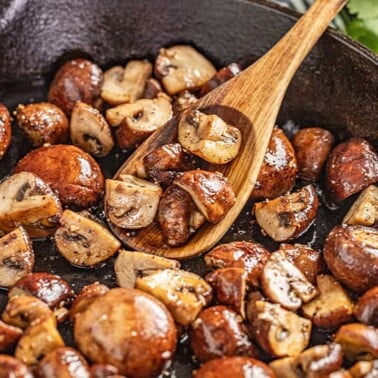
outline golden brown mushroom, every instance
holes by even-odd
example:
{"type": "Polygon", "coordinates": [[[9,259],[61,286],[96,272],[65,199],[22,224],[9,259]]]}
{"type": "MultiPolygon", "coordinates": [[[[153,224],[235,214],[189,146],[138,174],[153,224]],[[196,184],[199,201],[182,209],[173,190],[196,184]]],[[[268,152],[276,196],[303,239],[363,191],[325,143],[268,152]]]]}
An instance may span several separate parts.
{"type": "Polygon", "coordinates": [[[378,285],[369,290],[364,293],[358,300],[354,310],[355,317],[361,322],[378,328],[378,285]]]}
{"type": "Polygon", "coordinates": [[[11,122],[11,117],[9,112],[5,106],[1,103],[0,104],[0,160],[2,159],[9,147],[11,140],[12,135],[11,122]]]}
{"type": "MultiPolygon", "coordinates": [[[[9,351],[11,347],[15,346],[14,345],[22,335],[23,331],[21,328],[10,325],[0,320],[0,353],[9,351]]],[[[1,376],[1,372],[0,373],[0,378],[1,376]]],[[[1,367],[0,370],[1,371],[1,367]]]]}
{"type": "Polygon", "coordinates": [[[19,360],[9,355],[0,354],[0,377],[5,378],[33,378],[33,375],[26,365],[19,360]]]}

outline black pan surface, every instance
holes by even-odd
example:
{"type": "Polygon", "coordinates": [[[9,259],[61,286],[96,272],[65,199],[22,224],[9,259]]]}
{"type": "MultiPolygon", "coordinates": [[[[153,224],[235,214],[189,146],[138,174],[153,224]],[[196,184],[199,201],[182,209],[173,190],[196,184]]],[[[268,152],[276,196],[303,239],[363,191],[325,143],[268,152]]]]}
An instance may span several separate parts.
{"type": "MultiPolygon", "coordinates": [[[[89,57],[104,68],[135,58],[154,58],[159,48],[177,43],[190,43],[202,52],[219,67],[237,61],[248,65],[264,53],[292,26],[296,18],[294,13],[261,0],[256,1],[234,0],[194,0],[180,1],[158,0],[67,1],[63,0],[0,0],[0,101],[13,110],[18,103],[34,102],[46,99],[48,85],[54,72],[61,63],[73,57],[89,57]]],[[[377,146],[378,138],[377,116],[378,112],[378,58],[367,50],[336,33],[330,31],[318,43],[293,80],[280,113],[279,125],[286,124],[289,135],[295,125],[325,127],[333,131],[339,140],[352,135],[367,137],[377,146]]],[[[114,288],[113,258],[95,269],[81,269],[68,264],[56,250],[51,240],[37,240],[32,243],[36,254],[35,271],[46,271],[58,274],[68,280],[76,292],[89,283],[100,281],[114,288]]],[[[306,243],[316,249],[321,250],[324,239],[332,227],[340,222],[354,199],[350,198],[343,207],[338,209],[328,206],[321,183],[318,188],[323,199],[315,223],[297,242],[306,243]]],[[[251,204],[249,204],[222,241],[243,240],[255,240],[263,244],[273,252],[278,245],[263,236],[250,215],[251,204]]],[[[14,125],[11,148],[0,163],[0,179],[11,174],[16,162],[32,148],[14,125]]],[[[185,333],[181,338],[173,365],[164,376],[186,378],[197,365],[192,358],[185,333]]],[[[111,177],[131,152],[116,149],[108,156],[98,160],[106,177],[111,177]]],[[[200,257],[183,262],[184,269],[203,274],[207,271],[200,257]]],[[[65,324],[60,329],[68,345],[74,345],[69,325],[65,324]]],[[[327,339],[330,335],[314,331],[313,343],[327,339]]],[[[6,290],[0,290],[0,312],[6,303],[6,290]]],[[[100,217],[104,217],[101,205],[92,210],[100,217]]]]}

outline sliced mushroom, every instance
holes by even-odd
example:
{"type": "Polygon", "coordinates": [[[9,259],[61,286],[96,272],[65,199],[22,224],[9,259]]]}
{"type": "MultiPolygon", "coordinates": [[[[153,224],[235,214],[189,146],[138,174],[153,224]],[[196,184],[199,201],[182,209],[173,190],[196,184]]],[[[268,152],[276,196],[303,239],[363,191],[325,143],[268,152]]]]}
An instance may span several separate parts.
{"type": "Polygon", "coordinates": [[[240,316],[232,310],[224,306],[219,305],[210,307],[201,311],[197,319],[191,325],[189,332],[191,347],[197,359],[202,362],[205,362],[218,357],[235,356],[244,356],[257,357],[258,353],[256,348],[249,339],[246,329],[243,324],[240,316]]]}
{"type": "Polygon", "coordinates": [[[197,228],[205,222],[205,218],[198,210],[190,194],[177,186],[171,184],[164,192],[159,203],[158,216],[159,224],[168,245],[174,247],[182,245],[186,243],[190,236],[196,229],[191,222],[194,213],[198,213],[202,215],[202,222],[198,225],[196,225],[197,228]]]}
{"type": "Polygon", "coordinates": [[[293,264],[304,274],[308,281],[315,285],[317,275],[323,273],[325,270],[325,264],[321,253],[303,244],[289,244],[283,243],[279,245],[279,250],[283,251],[287,259],[293,264]]]}
{"type": "Polygon", "coordinates": [[[77,101],[72,111],[70,123],[70,136],[73,144],[80,147],[85,151],[93,155],[100,157],[106,156],[114,146],[114,142],[112,136],[110,128],[104,117],[102,115],[97,109],[83,102],[77,101]]]}
{"type": "Polygon", "coordinates": [[[104,73],[104,81],[101,88],[101,98],[112,106],[126,103],[132,103],[142,97],[146,86],[147,81],[150,77],[152,72],[152,64],[145,60],[132,60],[127,63],[126,67],[116,66],[111,68],[104,73]]]}
{"type": "Polygon", "coordinates": [[[116,226],[127,229],[137,229],[145,227],[152,223],[157,212],[162,189],[157,185],[142,179],[129,175],[121,175],[120,178],[123,181],[106,179],[106,193],[105,197],[107,217],[116,226]]]}
{"type": "Polygon", "coordinates": [[[276,357],[294,357],[299,355],[307,346],[310,340],[311,331],[312,325],[310,320],[301,317],[291,311],[285,310],[278,304],[274,304],[261,300],[257,300],[252,304],[253,309],[246,312],[251,325],[250,329],[261,348],[268,353],[276,357]]]}
{"type": "Polygon", "coordinates": [[[68,282],[59,276],[45,272],[35,272],[26,276],[20,280],[10,289],[8,294],[9,298],[16,296],[26,295],[27,296],[33,296],[39,299],[48,305],[50,309],[55,310],[65,306],[69,306],[74,297],[74,293],[68,282]]]}
{"type": "Polygon", "coordinates": [[[272,200],[256,203],[254,209],[256,219],[261,228],[275,241],[280,242],[295,239],[304,233],[311,225],[315,218],[319,204],[317,194],[313,185],[307,185],[296,192],[282,196],[272,200]]]}
{"type": "Polygon", "coordinates": [[[229,183],[226,177],[219,172],[212,172],[198,169],[196,170],[186,171],[176,177],[173,184],[188,192],[192,197],[196,205],[205,217],[210,223],[217,223],[222,219],[233,205],[235,201],[235,194],[232,187],[229,183]]]}
{"type": "Polygon", "coordinates": [[[127,288],[134,288],[138,276],[143,275],[145,271],[152,271],[164,269],[177,269],[180,267],[180,263],[175,260],[140,252],[121,250],[119,253],[114,265],[117,282],[120,287],[127,288]]]}
{"type": "Polygon", "coordinates": [[[232,267],[244,269],[247,273],[247,278],[249,283],[256,287],[259,286],[260,277],[264,266],[270,256],[270,252],[261,245],[254,242],[238,241],[218,245],[205,255],[205,261],[208,266],[214,268],[223,268],[232,267]]]}
{"type": "Polygon", "coordinates": [[[120,105],[106,111],[106,118],[110,125],[114,127],[119,126],[116,132],[118,144],[121,148],[132,148],[138,145],[152,133],[171,119],[172,115],[172,107],[170,99],[163,93],[158,95],[156,99],[140,99],[133,103],[120,105]]]}
{"type": "Polygon", "coordinates": [[[205,279],[213,288],[216,297],[219,303],[230,307],[244,318],[245,316],[244,301],[247,289],[247,272],[241,268],[225,268],[221,269],[218,269],[206,275],[205,279]]]}
{"type": "MultiPolygon", "coordinates": [[[[10,325],[0,320],[0,353],[8,351],[18,340],[21,336],[23,332],[21,328],[10,325]]],[[[0,376],[1,378],[1,374],[0,372],[0,376]]]]}
{"type": "Polygon", "coordinates": [[[0,354],[0,377],[5,378],[34,378],[33,374],[30,372],[26,365],[19,360],[13,357],[8,355],[4,355],[0,354]]]}
{"type": "Polygon", "coordinates": [[[181,92],[175,97],[173,104],[173,109],[174,113],[177,113],[182,111],[189,107],[191,105],[198,101],[198,99],[194,94],[187,90],[185,90],[181,92]]]}
{"type": "Polygon", "coordinates": [[[34,147],[39,147],[46,143],[53,144],[66,143],[68,139],[69,129],[69,122],[64,112],[57,106],[53,104],[45,102],[40,103],[34,103],[25,105],[19,104],[14,112],[18,125],[26,136],[32,143],[34,147]]]}
{"type": "Polygon", "coordinates": [[[316,327],[331,329],[339,327],[340,325],[349,321],[353,318],[353,303],[351,299],[336,279],[335,279],[330,275],[317,275],[317,286],[320,294],[310,302],[302,306],[302,312],[305,317],[310,319],[316,327]]]}
{"type": "Polygon", "coordinates": [[[335,343],[331,343],[326,345],[317,345],[308,349],[303,352],[296,358],[295,363],[299,370],[303,373],[306,378],[315,378],[324,377],[331,373],[340,369],[343,363],[343,357],[341,345],[335,343]]]}
{"type": "Polygon", "coordinates": [[[350,361],[361,360],[371,360],[378,359],[378,329],[361,323],[348,323],[350,324],[343,325],[337,332],[334,338],[334,342],[339,343],[342,348],[344,356],[350,361]]]}
{"type": "Polygon", "coordinates": [[[61,226],[57,230],[54,237],[58,251],[71,263],[78,266],[89,267],[96,265],[106,260],[115,254],[122,244],[105,227],[81,213],[76,213],[70,210],[65,210],[60,219],[61,226]]]}
{"type": "Polygon", "coordinates": [[[0,184],[0,230],[4,232],[9,232],[21,225],[25,228],[31,238],[42,237],[46,237],[54,232],[62,212],[62,208],[59,199],[47,184],[33,173],[22,172],[12,175],[0,184]]]}
{"type": "Polygon", "coordinates": [[[269,367],[272,369],[276,376],[276,377],[295,378],[302,378],[302,376],[301,372],[296,369],[295,362],[296,358],[294,357],[286,357],[282,358],[276,359],[269,363],[269,367]]]}
{"type": "Polygon", "coordinates": [[[278,251],[271,254],[267,262],[264,267],[261,277],[261,282],[264,293],[270,300],[281,305],[285,308],[291,310],[297,310],[302,304],[308,302],[315,297],[318,293],[317,289],[309,282],[300,270],[287,259],[283,251],[278,251]]]}
{"type": "Polygon", "coordinates": [[[154,69],[156,75],[162,82],[164,87],[169,94],[173,95],[187,89],[195,89],[200,87],[213,77],[217,73],[215,68],[207,59],[191,46],[183,45],[178,45],[167,48],[160,49],[159,54],[156,60],[154,69]]]}
{"type": "Polygon", "coordinates": [[[1,103],[0,104],[0,160],[2,159],[9,147],[11,142],[12,133],[11,122],[11,116],[9,112],[5,106],[1,103]]]}
{"type": "Polygon", "coordinates": [[[34,266],[34,253],[31,242],[27,233],[23,227],[19,227],[1,238],[0,239],[0,286],[9,288],[14,285],[17,281],[31,272],[34,266]]]}
{"type": "Polygon", "coordinates": [[[162,301],[168,308],[176,322],[185,326],[189,325],[198,315],[202,308],[210,302],[212,297],[212,290],[209,284],[196,274],[182,270],[172,269],[165,269],[163,270],[144,272],[145,276],[137,278],[136,283],[136,288],[147,292],[162,301]]]}
{"type": "Polygon", "coordinates": [[[27,365],[30,366],[37,364],[40,359],[56,348],[64,346],[64,342],[56,327],[57,327],[55,316],[46,316],[38,319],[29,326],[18,342],[15,352],[15,357],[27,365]]]}
{"type": "Polygon", "coordinates": [[[228,124],[216,115],[208,115],[196,110],[189,110],[183,113],[178,126],[178,139],[184,149],[201,158],[208,162],[215,164],[225,164],[233,160],[238,154],[241,144],[241,134],[238,128],[228,124]]]}
{"type": "Polygon", "coordinates": [[[351,377],[356,378],[373,378],[378,377],[378,359],[371,361],[360,361],[354,364],[349,370],[351,377]]]}
{"type": "Polygon", "coordinates": [[[332,200],[338,203],[378,181],[378,156],[373,147],[369,142],[361,138],[352,138],[335,147],[332,151],[329,157],[326,168],[326,175],[325,180],[327,188],[332,200]]]}
{"type": "Polygon", "coordinates": [[[369,290],[364,293],[358,300],[357,304],[356,304],[354,313],[356,318],[361,322],[378,328],[378,285],[369,290]]]}
{"type": "Polygon", "coordinates": [[[343,219],[343,223],[351,225],[374,226],[378,221],[378,187],[374,185],[371,185],[364,189],[361,193],[348,212],[343,219]]]}
{"type": "Polygon", "coordinates": [[[361,293],[373,287],[378,285],[378,230],[370,227],[341,225],[343,226],[336,226],[329,234],[324,243],[324,256],[328,267],[336,279],[354,291],[361,293]]]}
{"type": "Polygon", "coordinates": [[[86,286],[82,289],[73,302],[69,312],[70,319],[73,320],[75,319],[76,315],[86,310],[89,305],[94,302],[94,300],[100,296],[105,294],[110,290],[107,286],[99,283],[98,281],[94,283],[86,286]]]}

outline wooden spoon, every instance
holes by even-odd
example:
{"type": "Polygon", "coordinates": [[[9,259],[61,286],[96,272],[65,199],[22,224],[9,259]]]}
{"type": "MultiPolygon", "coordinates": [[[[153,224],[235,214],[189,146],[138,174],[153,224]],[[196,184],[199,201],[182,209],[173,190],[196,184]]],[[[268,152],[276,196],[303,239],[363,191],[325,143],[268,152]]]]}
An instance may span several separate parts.
{"type": "MultiPolygon", "coordinates": [[[[307,12],[276,45],[257,61],[235,77],[212,91],[197,101],[192,108],[219,115],[225,121],[238,127],[242,134],[242,146],[236,159],[225,165],[207,165],[204,169],[221,171],[228,179],[236,192],[236,202],[224,219],[215,225],[207,223],[200,228],[183,247],[170,248],[166,245],[161,231],[157,224],[153,224],[143,229],[136,231],[124,230],[109,223],[116,235],[126,244],[133,249],[168,257],[181,259],[195,256],[208,250],[217,243],[229,229],[240,213],[248,200],[255,184],[284,95],[291,80],[301,63],[323,33],[330,22],[345,5],[348,0],[317,0],[307,12]]],[[[114,176],[116,180],[120,174],[135,174],[135,166],[145,155],[160,146],[175,141],[177,137],[177,127],[179,115],[150,136],[125,162],[114,176]]]]}

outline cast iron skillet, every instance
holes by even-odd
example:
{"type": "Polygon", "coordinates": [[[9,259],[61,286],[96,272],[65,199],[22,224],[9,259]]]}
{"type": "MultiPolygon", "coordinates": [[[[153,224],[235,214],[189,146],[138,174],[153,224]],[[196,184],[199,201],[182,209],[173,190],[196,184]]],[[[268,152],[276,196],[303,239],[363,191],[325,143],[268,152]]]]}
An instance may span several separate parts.
{"type": "MultiPolygon", "coordinates": [[[[268,50],[291,26],[297,17],[295,13],[262,0],[184,0],[177,1],[161,0],[114,0],[110,1],[92,0],[70,1],[66,0],[0,0],[0,100],[12,110],[19,103],[26,103],[45,99],[49,82],[60,63],[74,57],[89,57],[104,68],[135,58],[154,58],[159,48],[177,43],[191,43],[219,67],[238,60],[247,65],[268,50]]],[[[279,117],[281,126],[287,119],[304,126],[323,126],[333,131],[339,140],[352,135],[369,138],[377,147],[378,141],[378,58],[361,46],[330,30],[319,42],[297,74],[288,92],[279,117]]],[[[88,270],[72,267],[57,253],[51,241],[34,241],[37,262],[34,271],[50,271],[66,278],[77,292],[85,285],[98,280],[114,287],[113,258],[99,268],[88,270]]],[[[352,197],[343,208],[330,210],[325,200],[320,209],[315,223],[300,241],[320,250],[328,231],[340,221],[353,200],[352,197]]],[[[273,251],[277,245],[265,239],[251,221],[249,204],[234,226],[222,241],[256,239],[273,251]]],[[[0,164],[0,179],[11,173],[16,163],[31,147],[14,126],[11,148],[0,164]]],[[[182,378],[190,377],[194,364],[185,334],[181,340],[175,360],[168,375],[182,378]]],[[[111,177],[131,151],[116,150],[109,156],[99,160],[105,175],[111,177]]],[[[184,268],[201,274],[206,270],[200,257],[183,263],[184,268]]],[[[69,327],[64,326],[60,329],[68,345],[73,343],[69,327]]],[[[326,340],[329,335],[314,332],[313,341],[326,340]]],[[[0,291],[0,311],[5,306],[6,291],[0,291]]],[[[100,207],[93,210],[102,218],[104,213],[100,207]]],[[[318,189],[322,193],[321,183],[318,189]]]]}

